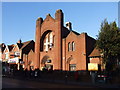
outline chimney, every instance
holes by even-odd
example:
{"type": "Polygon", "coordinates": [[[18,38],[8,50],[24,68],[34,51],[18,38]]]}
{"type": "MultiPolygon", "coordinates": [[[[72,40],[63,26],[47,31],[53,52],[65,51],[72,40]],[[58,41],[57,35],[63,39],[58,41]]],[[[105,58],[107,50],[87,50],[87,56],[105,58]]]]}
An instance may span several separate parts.
{"type": "Polygon", "coordinates": [[[57,9],[59,10],[56,10],[55,16],[55,20],[61,23],[61,25],[62,27],[64,23],[63,22],[64,15],[61,9],[57,9]]]}
{"type": "Polygon", "coordinates": [[[72,26],[71,22],[66,22],[66,27],[68,30],[72,30],[72,26]]]}
{"type": "Polygon", "coordinates": [[[16,43],[20,43],[18,44],[22,43],[21,39],[16,43]]]}

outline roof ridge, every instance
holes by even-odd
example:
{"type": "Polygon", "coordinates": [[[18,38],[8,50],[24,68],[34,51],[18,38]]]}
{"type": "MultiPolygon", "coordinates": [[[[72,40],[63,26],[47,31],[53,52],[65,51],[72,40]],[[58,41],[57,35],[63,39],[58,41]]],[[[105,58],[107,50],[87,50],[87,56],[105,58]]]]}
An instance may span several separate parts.
{"type": "Polygon", "coordinates": [[[81,34],[73,30],[70,30],[77,35],[79,35],[81,34]]]}
{"type": "Polygon", "coordinates": [[[96,47],[95,47],[90,54],[89,57],[98,56],[100,56],[100,50],[96,47]]]}
{"type": "Polygon", "coordinates": [[[34,41],[32,40],[28,41],[21,43],[23,44],[21,48],[19,49],[22,49],[28,45],[31,41],[34,41]]]}
{"type": "Polygon", "coordinates": [[[28,41],[23,42],[21,43],[25,43],[28,42],[32,41],[34,40],[30,40],[28,41]]]}

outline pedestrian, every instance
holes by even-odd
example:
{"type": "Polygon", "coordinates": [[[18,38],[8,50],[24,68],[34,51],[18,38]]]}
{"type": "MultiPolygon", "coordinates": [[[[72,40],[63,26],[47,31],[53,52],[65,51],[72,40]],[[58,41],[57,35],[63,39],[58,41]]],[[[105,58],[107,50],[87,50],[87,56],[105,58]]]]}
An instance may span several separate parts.
{"type": "Polygon", "coordinates": [[[38,68],[35,68],[34,73],[35,80],[38,76],[38,68]]]}
{"type": "Polygon", "coordinates": [[[92,83],[96,83],[97,73],[95,71],[91,71],[91,73],[92,83]]]}
{"type": "Polygon", "coordinates": [[[10,76],[10,68],[11,67],[7,66],[7,76],[10,76]]]}
{"type": "Polygon", "coordinates": [[[66,72],[65,75],[65,83],[69,82],[68,81],[68,72],[66,72]]]}
{"type": "Polygon", "coordinates": [[[39,79],[41,74],[39,69],[37,67],[37,70],[38,74],[37,72],[38,77],[39,79]]]}
{"type": "Polygon", "coordinates": [[[14,69],[12,67],[10,71],[11,72],[11,76],[13,79],[14,75],[14,69]]]}
{"type": "Polygon", "coordinates": [[[3,66],[2,71],[3,76],[5,76],[5,68],[3,66]]]}

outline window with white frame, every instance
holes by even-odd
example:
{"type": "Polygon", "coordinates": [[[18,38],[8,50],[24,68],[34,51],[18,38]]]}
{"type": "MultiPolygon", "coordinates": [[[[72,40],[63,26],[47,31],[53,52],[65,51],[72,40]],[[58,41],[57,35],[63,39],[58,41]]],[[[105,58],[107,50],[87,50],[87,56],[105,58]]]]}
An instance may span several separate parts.
{"type": "Polygon", "coordinates": [[[76,43],[72,42],[72,51],[75,51],[75,44],[76,43]]]}
{"type": "Polygon", "coordinates": [[[7,51],[5,54],[5,59],[9,59],[9,53],[7,51]]]}
{"type": "Polygon", "coordinates": [[[19,57],[20,56],[20,52],[15,52],[15,57],[19,57]]]}
{"type": "Polygon", "coordinates": [[[47,34],[44,41],[44,51],[48,51],[48,44],[49,46],[48,38],[48,34],[47,34]]]}
{"type": "Polygon", "coordinates": [[[52,31],[49,35],[50,39],[49,37],[50,40],[49,43],[50,41],[49,46],[50,50],[51,49],[53,45],[53,35],[52,31]]]}
{"type": "Polygon", "coordinates": [[[48,51],[50,48],[50,51],[53,47],[54,43],[54,37],[52,32],[50,32],[45,36],[44,43],[44,51],[48,51]]]}
{"type": "Polygon", "coordinates": [[[69,41],[68,46],[68,51],[71,51],[71,46],[69,41]]]}

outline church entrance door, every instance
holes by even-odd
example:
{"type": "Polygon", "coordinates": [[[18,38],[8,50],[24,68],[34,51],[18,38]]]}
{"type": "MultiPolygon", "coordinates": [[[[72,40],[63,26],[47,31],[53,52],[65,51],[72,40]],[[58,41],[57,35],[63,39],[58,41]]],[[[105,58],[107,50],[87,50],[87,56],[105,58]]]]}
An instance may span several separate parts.
{"type": "Polygon", "coordinates": [[[49,64],[47,64],[45,65],[48,70],[53,70],[53,65],[49,64]]]}

